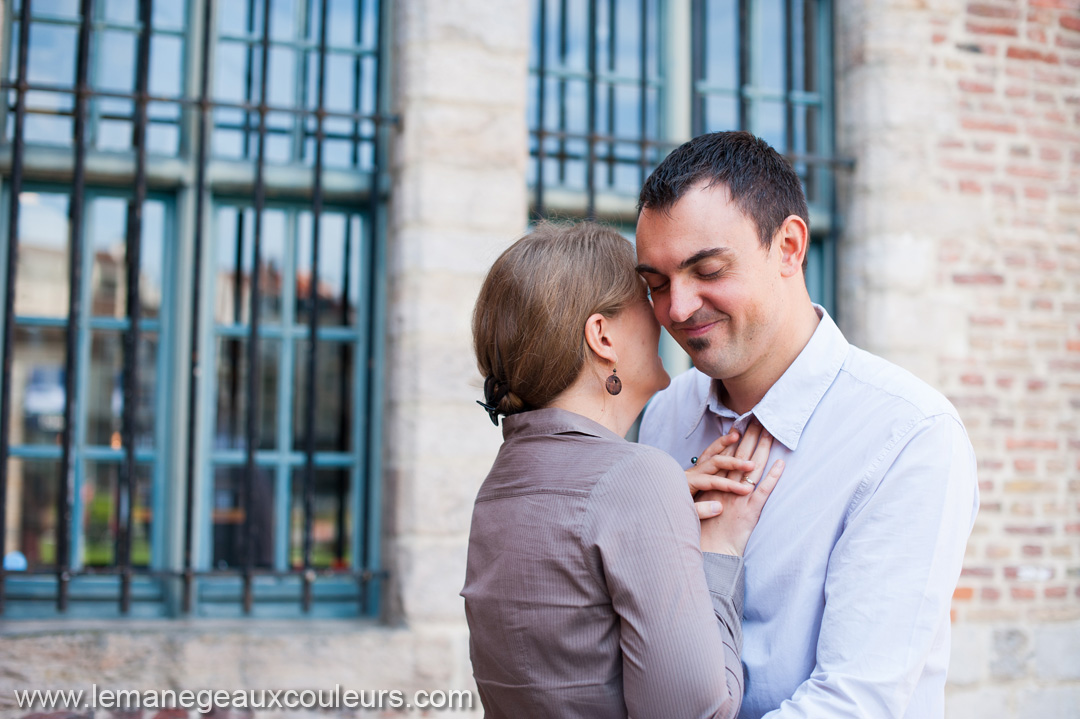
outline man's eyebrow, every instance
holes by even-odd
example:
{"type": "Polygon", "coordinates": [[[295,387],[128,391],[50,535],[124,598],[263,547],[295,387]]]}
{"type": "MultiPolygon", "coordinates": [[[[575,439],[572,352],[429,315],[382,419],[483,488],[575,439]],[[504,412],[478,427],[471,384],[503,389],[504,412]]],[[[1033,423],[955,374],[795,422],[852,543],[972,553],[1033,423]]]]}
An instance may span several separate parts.
{"type": "MultiPolygon", "coordinates": [[[[715,247],[701,250],[680,263],[677,269],[681,270],[692,266],[697,263],[710,258],[719,256],[721,257],[732,254],[731,249],[726,247],[715,247]]],[[[637,264],[636,271],[640,273],[664,274],[646,264],[637,264]]]]}

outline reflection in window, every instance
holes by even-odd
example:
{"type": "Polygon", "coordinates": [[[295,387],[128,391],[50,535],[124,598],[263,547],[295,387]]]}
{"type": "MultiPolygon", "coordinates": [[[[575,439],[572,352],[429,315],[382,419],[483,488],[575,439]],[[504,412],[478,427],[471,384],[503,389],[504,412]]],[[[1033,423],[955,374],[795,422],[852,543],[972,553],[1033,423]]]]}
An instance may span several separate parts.
{"type": "Polygon", "coordinates": [[[214,210],[216,256],[210,290],[213,315],[216,413],[211,443],[213,471],[217,477],[212,509],[215,565],[237,566],[243,509],[241,460],[248,443],[250,312],[253,273],[259,271],[260,311],[257,363],[257,493],[265,494],[252,512],[271,512],[270,506],[286,506],[291,526],[274,535],[270,514],[253,518],[258,552],[274,551],[259,557],[280,569],[296,565],[303,551],[303,491],[309,396],[307,378],[311,359],[310,328],[312,310],[317,310],[318,340],[315,349],[315,404],[313,433],[315,472],[314,561],[319,566],[345,568],[353,550],[350,533],[353,475],[359,468],[360,447],[356,439],[358,399],[357,362],[364,331],[361,281],[370,236],[363,215],[327,207],[320,217],[318,281],[312,272],[312,212],[300,207],[276,206],[264,209],[262,246],[257,271],[254,258],[251,208],[221,202],[214,210]]]}
{"type": "MultiPolygon", "coordinates": [[[[349,500],[350,494],[350,481],[349,472],[338,469],[316,471],[313,494],[314,502],[312,525],[312,567],[341,569],[348,566],[351,559],[351,548],[348,539],[352,522],[349,500]]],[[[304,520],[303,509],[303,472],[294,472],[292,479],[292,506],[290,548],[290,564],[294,567],[302,566],[304,520]]]]}
{"type": "MultiPolygon", "coordinates": [[[[5,552],[20,552],[30,570],[42,569],[56,561],[60,450],[67,401],[65,375],[69,294],[68,195],[43,190],[20,193],[20,258],[15,275],[15,323],[11,382],[12,406],[7,506],[20,508],[17,515],[10,511],[5,552]]],[[[76,371],[80,376],[73,453],[75,504],[82,507],[71,537],[75,566],[114,566],[116,559],[118,480],[123,454],[123,344],[128,327],[126,287],[127,198],[95,193],[86,198],[86,222],[82,246],[82,314],[75,318],[76,371]],[[89,461],[90,455],[112,457],[109,462],[89,461]]],[[[150,517],[153,497],[152,474],[158,470],[155,438],[158,428],[159,369],[161,365],[159,312],[163,294],[162,275],[166,205],[152,197],[145,202],[141,275],[144,317],[140,328],[134,438],[142,462],[137,465],[131,558],[137,567],[149,564],[151,554],[150,517]]]]}
{"type": "MultiPolygon", "coordinates": [[[[217,569],[245,566],[245,553],[249,538],[244,536],[245,518],[243,491],[245,469],[241,467],[218,467],[214,474],[212,523],[213,527],[212,566],[217,569]]],[[[252,520],[253,526],[250,537],[253,566],[261,568],[273,568],[274,550],[274,498],[273,475],[271,469],[260,467],[256,471],[251,491],[252,520]]]]}

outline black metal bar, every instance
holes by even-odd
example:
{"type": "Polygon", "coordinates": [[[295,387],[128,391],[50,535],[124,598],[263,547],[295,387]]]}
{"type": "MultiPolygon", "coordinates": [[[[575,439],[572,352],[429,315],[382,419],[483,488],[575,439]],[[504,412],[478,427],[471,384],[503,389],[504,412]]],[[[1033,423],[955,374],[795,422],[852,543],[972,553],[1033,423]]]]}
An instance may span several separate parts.
{"type": "Polygon", "coordinates": [[[598,0],[589,0],[587,38],[588,45],[587,60],[588,65],[587,116],[587,130],[588,134],[587,147],[586,184],[586,219],[593,220],[597,217],[595,203],[596,198],[595,175],[596,149],[597,89],[598,57],[597,38],[598,28],[597,24],[598,0]]]}
{"type": "MultiPolygon", "coordinates": [[[[249,43],[246,47],[246,62],[244,92],[244,96],[248,103],[252,103],[252,96],[254,80],[254,46],[249,43]]],[[[251,138],[250,113],[245,110],[244,117],[244,125],[243,130],[244,144],[243,157],[250,157],[250,142],[251,138]]],[[[255,32],[255,0],[247,0],[247,28],[249,36],[255,32]]],[[[260,102],[265,102],[265,98],[261,98],[260,102]]]]}
{"type": "Polygon", "coordinates": [[[784,0],[784,29],[785,41],[782,50],[785,57],[785,87],[784,98],[785,120],[784,153],[789,154],[794,151],[794,107],[791,101],[793,86],[794,62],[793,64],[794,46],[792,8],[793,4],[792,0],[784,0]]]}
{"type": "MultiPolygon", "coordinates": [[[[240,342],[233,338],[227,339],[228,349],[229,383],[228,388],[228,439],[232,442],[239,442],[240,433],[238,408],[240,399],[240,342]]],[[[245,228],[246,210],[238,208],[236,218],[236,230],[234,247],[235,265],[232,290],[233,324],[241,325],[243,304],[243,245],[245,228]]]]}
{"type": "MultiPolygon", "coordinates": [[[[362,64],[361,59],[359,55],[354,58],[353,69],[353,111],[359,113],[361,105],[361,80],[362,64]]],[[[352,163],[353,167],[359,168],[360,160],[360,120],[355,120],[353,124],[353,131],[351,139],[352,157],[352,163]]],[[[363,38],[363,0],[356,0],[356,23],[354,41],[355,45],[359,47],[363,38]]]]}
{"type": "Polygon", "coordinates": [[[312,232],[311,279],[309,286],[309,337],[306,388],[308,399],[305,409],[305,467],[303,491],[303,589],[302,606],[305,613],[310,611],[312,599],[312,582],[311,565],[315,478],[315,428],[318,313],[319,298],[318,291],[320,248],[320,222],[323,202],[322,187],[323,153],[323,112],[325,104],[325,71],[328,0],[321,0],[319,67],[317,89],[316,129],[314,179],[312,206],[313,227],[312,232]]]}
{"type": "MultiPolygon", "coordinates": [[[[568,52],[568,37],[569,25],[567,0],[560,0],[559,49],[559,63],[560,69],[565,69],[568,52]]],[[[565,78],[559,74],[558,85],[558,130],[567,131],[567,88],[565,78]]],[[[558,166],[558,178],[560,184],[565,182],[566,176],[566,170],[565,163],[560,162],[558,166]]],[[[560,139],[558,150],[559,154],[566,153],[565,140],[560,139]]]]}
{"type": "Polygon", "coordinates": [[[255,184],[253,193],[254,211],[253,264],[250,297],[250,326],[248,350],[246,451],[243,493],[244,520],[243,529],[243,609],[246,614],[250,614],[253,602],[252,570],[254,563],[254,551],[257,523],[253,515],[253,488],[256,470],[255,454],[259,441],[259,340],[261,249],[262,216],[265,203],[265,183],[264,179],[268,75],[268,57],[270,42],[270,0],[263,0],[263,31],[262,36],[258,134],[255,184]]]}
{"type": "MultiPolygon", "coordinates": [[[[15,122],[13,131],[12,168],[9,192],[10,207],[8,221],[5,293],[4,304],[4,335],[2,369],[0,373],[0,547],[6,544],[7,486],[10,445],[11,379],[14,350],[15,317],[14,312],[15,282],[18,254],[18,226],[23,170],[23,158],[25,138],[25,104],[31,0],[22,0],[20,19],[17,67],[17,93],[15,109],[15,122]]],[[[6,570],[0,560],[0,615],[5,611],[6,570]]]]}
{"type": "MultiPolygon", "coordinates": [[[[345,224],[343,283],[341,298],[341,324],[346,327],[349,323],[349,305],[350,285],[353,280],[351,271],[353,246],[352,228],[353,224],[351,216],[347,216],[345,224]]],[[[337,489],[338,499],[338,506],[335,547],[335,556],[340,563],[346,553],[346,509],[347,493],[346,474],[340,472],[337,489]]],[[[349,410],[349,403],[344,400],[339,404],[337,450],[343,452],[348,451],[348,439],[352,434],[352,416],[349,410]]],[[[340,345],[341,374],[342,378],[353,377],[353,359],[352,343],[342,341],[340,345]]]]}
{"type": "MultiPolygon", "coordinates": [[[[191,349],[189,364],[188,420],[187,424],[184,532],[182,612],[189,615],[193,608],[194,580],[194,558],[193,554],[196,470],[195,458],[200,370],[200,340],[201,268],[204,222],[206,182],[209,136],[209,67],[211,32],[214,4],[213,0],[204,0],[203,7],[199,106],[199,127],[195,192],[196,196],[193,247],[193,270],[191,316],[191,349]]],[[[237,256],[237,270],[241,259],[237,256]]]]}
{"type": "MultiPolygon", "coordinates": [[[[617,27],[616,0],[608,0],[608,69],[613,75],[617,67],[616,59],[618,50],[617,37],[617,27]]],[[[610,137],[615,135],[615,118],[616,114],[615,103],[615,83],[607,82],[607,133],[610,137]]],[[[614,185],[614,175],[615,165],[613,161],[615,152],[615,143],[607,143],[607,182],[608,186],[614,185]]]]}
{"type": "Polygon", "coordinates": [[[67,324],[65,330],[65,399],[62,437],[61,478],[58,495],[57,546],[57,569],[58,583],[57,610],[63,612],[67,611],[69,595],[71,530],[75,487],[75,466],[73,452],[75,421],[75,398],[77,394],[77,356],[78,325],[82,304],[82,240],[85,204],[85,176],[86,126],[88,103],[89,50],[93,15],[93,0],[80,0],[80,21],[77,52],[75,120],[74,125],[74,172],[69,209],[69,298],[67,324]]]}
{"type": "Polygon", "coordinates": [[[750,28],[749,16],[750,10],[750,0],[738,0],[738,90],[737,94],[739,130],[751,131],[750,113],[751,109],[749,103],[744,93],[750,82],[751,59],[750,28]]]}
{"type": "Polygon", "coordinates": [[[644,185],[647,178],[648,162],[647,124],[648,120],[648,0],[640,0],[639,38],[640,46],[639,69],[640,74],[639,83],[640,104],[639,109],[640,139],[640,162],[639,185],[644,185]]]}
{"type": "Polygon", "coordinates": [[[537,217],[541,219],[545,218],[544,199],[544,178],[546,159],[546,143],[545,122],[547,67],[547,0],[538,0],[539,4],[538,70],[537,75],[538,88],[537,93],[537,127],[536,132],[537,150],[534,211],[537,217]]]}
{"type": "Polygon", "coordinates": [[[128,210],[126,253],[127,275],[127,330],[124,334],[123,373],[124,396],[121,431],[125,456],[119,472],[117,519],[118,530],[117,561],[121,569],[120,612],[129,612],[131,597],[131,560],[134,508],[137,479],[135,456],[137,410],[139,389],[138,380],[138,352],[140,337],[141,306],[140,299],[140,275],[143,209],[146,195],[146,137],[152,7],[153,0],[138,0],[140,31],[138,41],[136,73],[135,116],[132,145],[136,155],[134,189],[128,210]]]}
{"type": "Polygon", "coordinates": [[[692,35],[691,104],[691,113],[692,135],[696,136],[706,131],[704,114],[705,100],[697,88],[697,83],[705,80],[705,58],[707,54],[707,15],[706,0],[693,0],[691,5],[692,23],[691,31],[692,35]]]}

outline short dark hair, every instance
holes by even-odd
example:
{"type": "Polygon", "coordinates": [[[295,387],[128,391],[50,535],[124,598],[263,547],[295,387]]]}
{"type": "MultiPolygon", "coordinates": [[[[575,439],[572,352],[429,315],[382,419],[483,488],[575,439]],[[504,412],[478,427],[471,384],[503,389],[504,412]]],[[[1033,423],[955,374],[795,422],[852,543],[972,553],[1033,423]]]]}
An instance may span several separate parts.
{"type": "Polygon", "coordinates": [[[651,174],[642,187],[639,197],[638,210],[668,211],[689,191],[704,181],[706,186],[723,185],[728,188],[732,202],[755,223],[762,245],[769,249],[773,236],[789,215],[798,215],[809,225],[808,207],[799,177],[787,160],[766,142],[750,133],[742,131],[724,131],[699,136],[685,143],[670,153],[651,174]]]}

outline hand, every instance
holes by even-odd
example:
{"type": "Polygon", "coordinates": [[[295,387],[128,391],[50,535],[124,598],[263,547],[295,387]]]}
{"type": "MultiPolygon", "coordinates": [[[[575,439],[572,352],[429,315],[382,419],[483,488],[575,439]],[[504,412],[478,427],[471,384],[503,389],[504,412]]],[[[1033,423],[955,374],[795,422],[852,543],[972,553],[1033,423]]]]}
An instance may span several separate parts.
{"type": "Polygon", "coordinates": [[[763,507],[783,472],[784,462],[778,459],[764,478],[762,476],[772,444],[772,437],[755,422],[748,427],[746,434],[735,453],[736,457],[751,458],[757,468],[744,475],[729,471],[727,479],[740,481],[749,489],[750,493],[738,493],[711,491],[702,494],[699,498],[699,505],[716,500],[723,504],[722,515],[703,521],[701,531],[701,547],[703,551],[741,556],[752,531],[756,525],[763,507]]]}
{"type": "MultiPolygon", "coordinates": [[[[751,472],[756,468],[754,462],[748,459],[757,440],[757,433],[753,434],[752,440],[738,445],[741,449],[745,443],[748,447],[741,456],[737,456],[737,446],[740,436],[737,431],[733,430],[715,440],[697,459],[697,463],[685,472],[690,492],[697,499],[699,494],[708,490],[720,490],[726,493],[737,494],[749,494],[754,487],[740,481],[744,474],[751,472]]],[[[719,515],[723,510],[723,502],[715,497],[710,500],[696,501],[695,505],[699,518],[703,520],[719,515]]]]}

